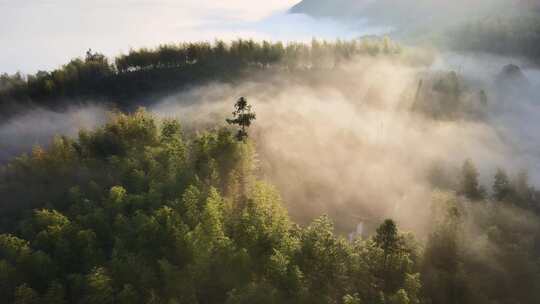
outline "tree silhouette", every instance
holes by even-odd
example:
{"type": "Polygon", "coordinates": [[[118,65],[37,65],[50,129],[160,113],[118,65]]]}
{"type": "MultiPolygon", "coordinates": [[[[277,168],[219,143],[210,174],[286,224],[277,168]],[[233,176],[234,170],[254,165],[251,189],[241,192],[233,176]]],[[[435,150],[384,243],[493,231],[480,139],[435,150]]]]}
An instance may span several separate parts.
{"type": "Polygon", "coordinates": [[[232,113],[234,118],[230,119],[226,119],[227,123],[232,125],[236,125],[240,127],[240,130],[238,130],[236,137],[239,141],[245,141],[248,136],[247,129],[251,125],[252,121],[256,119],[256,114],[251,111],[252,106],[248,104],[247,99],[243,97],[240,97],[234,106],[235,110],[232,113]]]}
{"type": "Polygon", "coordinates": [[[498,201],[502,201],[510,198],[513,189],[507,174],[504,170],[499,168],[496,173],[496,174],[494,178],[493,189],[493,198],[498,201]]]}
{"type": "Polygon", "coordinates": [[[387,219],[376,229],[376,234],[373,239],[377,247],[383,250],[383,259],[379,275],[383,279],[382,286],[384,291],[389,293],[392,285],[392,266],[391,266],[393,258],[400,250],[400,239],[396,223],[391,219],[387,219]]]}
{"type": "Polygon", "coordinates": [[[485,195],[485,191],[483,187],[479,183],[478,178],[479,176],[478,171],[472,160],[468,159],[463,163],[462,169],[462,175],[460,185],[460,189],[459,193],[464,196],[472,200],[480,200],[484,199],[485,195]]]}
{"type": "Polygon", "coordinates": [[[398,250],[399,246],[399,237],[397,227],[395,222],[391,219],[387,219],[376,229],[376,234],[374,238],[375,243],[383,250],[386,256],[390,255],[394,253],[398,250]]]}

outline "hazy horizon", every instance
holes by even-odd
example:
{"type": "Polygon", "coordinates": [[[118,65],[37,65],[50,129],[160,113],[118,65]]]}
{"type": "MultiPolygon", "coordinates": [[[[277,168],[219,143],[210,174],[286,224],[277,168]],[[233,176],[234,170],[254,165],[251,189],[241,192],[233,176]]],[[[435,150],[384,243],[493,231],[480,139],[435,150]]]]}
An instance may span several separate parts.
{"type": "Polygon", "coordinates": [[[64,0],[50,0],[46,1],[26,0],[15,2],[0,0],[0,74],[21,72],[25,74],[34,73],[40,70],[50,70],[64,64],[73,58],[81,56],[89,49],[99,52],[111,57],[128,51],[132,48],[153,47],[167,43],[176,43],[186,41],[214,41],[215,39],[232,40],[240,38],[292,41],[307,41],[314,37],[333,40],[337,38],[350,39],[365,34],[380,34],[385,30],[380,28],[358,30],[334,20],[322,20],[300,14],[288,14],[288,9],[299,0],[273,0],[255,4],[244,0],[235,0],[224,3],[206,0],[200,1],[189,0],[178,2],[169,0],[147,1],[122,0],[112,3],[108,1],[98,1],[78,3],[64,0]]]}

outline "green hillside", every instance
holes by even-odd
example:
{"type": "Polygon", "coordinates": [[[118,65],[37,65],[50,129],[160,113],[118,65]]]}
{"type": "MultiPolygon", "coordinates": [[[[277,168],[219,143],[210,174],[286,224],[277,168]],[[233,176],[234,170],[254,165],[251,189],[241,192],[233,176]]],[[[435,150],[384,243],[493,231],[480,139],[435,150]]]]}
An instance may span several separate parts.
{"type": "Polygon", "coordinates": [[[535,303],[540,282],[538,218],[527,210],[533,210],[532,190],[525,179],[510,181],[502,170],[497,174],[493,200],[487,198],[477,180],[478,174],[472,162],[464,164],[458,196],[450,192],[434,194],[431,232],[425,241],[416,240],[412,234],[400,232],[392,220],[381,221],[374,235],[351,242],[335,233],[331,220],[323,216],[303,228],[292,222],[282,204],[279,193],[255,174],[255,146],[251,140],[238,141],[232,129],[219,127],[196,134],[184,134],[178,121],[170,120],[158,121],[142,109],[131,115],[115,114],[105,126],[81,133],[77,139],[56,138],[49,149],[35,148],[30,155],[20,157],[3,168],[1,174],[0,295],[6,303],[226,303],[489,303],[496,298],[518,303],[535,303]],[[479,222],[482,232],[497,249],[479,255],[465,230],[469,221],[479,222]],[[528,219],[523,222],[512,222],[512,218],[528,219]]]}

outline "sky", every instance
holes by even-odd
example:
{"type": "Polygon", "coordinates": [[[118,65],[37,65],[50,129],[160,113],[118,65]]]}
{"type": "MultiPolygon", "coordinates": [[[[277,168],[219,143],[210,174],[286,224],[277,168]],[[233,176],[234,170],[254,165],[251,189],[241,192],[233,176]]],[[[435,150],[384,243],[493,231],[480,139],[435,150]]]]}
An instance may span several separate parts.
{"type": "Polygon", "coordinates": [[[212,41],[217,38],[227,40],[246,38],[292,41],[306,41],[314,37],[328,39],[342,38],[349,39],[360,35],[383,31],[382,29],[358,30],[337,22],[328,20],[316,20],[304,15],[289,15],[286,11],[300,0],[271,0],[259,1],[237,0],[96,0],[89,1],[65,0],[0,0],[0,73],[34,73],[40,70],[49,70],[67,62],[72,58],[82,56],[89,49],[113,56],[127,52],[130,48],[153,47],[160,44],[187,41],[212,41]]]}

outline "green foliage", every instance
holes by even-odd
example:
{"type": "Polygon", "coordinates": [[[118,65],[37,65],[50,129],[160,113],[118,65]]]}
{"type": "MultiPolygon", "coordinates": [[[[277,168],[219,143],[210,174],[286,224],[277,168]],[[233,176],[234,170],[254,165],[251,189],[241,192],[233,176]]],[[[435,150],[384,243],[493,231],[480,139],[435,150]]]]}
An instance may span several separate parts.
{"type": "Polygon", "coordinates": [[[476,120],[484,117],[486,108],[488,104],[488,97],[484,90],[479,91],[469,86],[467,86],[463,76],[453,71],[447,72],[434,72],[426,74],[419,82],[415,92],[412,106],[412,110],[438,120],[449,120],[454,121],[460,119],[469,119],[476,120]]]}
{"type": "Polygon", "coordinates": [[[249,128],[252,123],[252,121],[256,119],[256,114],[251,111],[252,107],[247,101],[244,97],[239,98],[234,107],[236,109],[232,112],[233,118],[226,120],[228,124],[235,125],[239,126],[240,128],[237,133],[236,138],[240,141],[244,141],[248,138],[247,128],[249,128]]]}
{"type": "Polygon", "coordinates": [[[477,170],[472,160],[468,159],[464,163],[462,167],[462,175],[461,177],[459,193],[472,200],[482,200],[485,196],[485,191],[481,185],[479,185],[478,177],[479,175],[477,170]]]}
{"type": "Polygon", "coordinates": [[[496,173],[495,178],[494,176],[493,191],[493,195],[495,200],[499,201],[503,201],[509,198],[512,194],[512,187],[509,180],[508,176],[505,171],[499,168],[496,173]]]}
{"type": "Polygon", "coordinates": [[[13,161],[3,170],[0,191],[8,204],[25,203],[13,208],[1,208],[2,217],[12,219],[3,223],[0,238],[0,296],[9,303],[312,303],[368,303],[382,294],[394,304],[419,298],[420,282],[413,269],[415,249],[405,246],[405,238],[399,233],[395,224],[380,226],[381,234],[373,239],[353,244],[334,234],[333,224],[328,217],[322,217],[304,229],[292,224],[275,188],[258,180],[253,173],[253,150],[251,142],[238,142],[230,131],[223,129],[185,138],[178,122],[171,120],[159,122],[142,109],[131,115],[115,113],[104,126],[92,131],[82,131],[76,140],[58,138],[49,149],[36,148],[32,154],[13,161]],[[386,278],[393,283],[386,285],[381,282],[386,278]]]}
{"type": "Polygon", "coordinates": [[[538,46],[540,42],[540,36],[538,32],[540,28],[540,23],[538,20],[538,11],[529,10],[514,14],[509,13],[502,16],[495,16],[487,18],[483,18],[457,27],[450,31],[449,42],[450,46],[458,50],[463,50],[477,52],[486,52],[503,55],[507,55],[527,58],[533,61],[538,61],[538,46]]]}
{"type": "Polygon", "coordinates": [[[529,211],[515,206],[513,197],[501,202],[490,201],[471,205],[469,200],[453,193],[438,193],[433,199],[433,230],[428,239],[423,257],[421,270],[424,295],[435,303],[489,303],[503,299],[510,302],[534,303],[537,297],[538,275],[540,269],[537,263],[538,257],[538,217],[529,211]],[[509,279],[519,277],[528,278],[524,280],[509,279]]]}
{"type": "Polygon", "coordinates": [[[14,304],[38,304],[39,302],[39,296],[33,289],[29,287],[25,284],[24,284],[16,288],[15,293],[14,304]]]}
{"type": "Polygon", "coordinates": [[[53,281],[45,293],[42,297],[42,302],[45,304],[62,304],[66,303],[66,292],[64,286],[61,284],[53,281]]]}
{"type": "Polygon", "coordinates": [[[346,294],[343,298],[343,304],[361,304],[361,300],[359,298],[358,294],[352,295],[353,296],[346,294]]]}
{"type": "Polygon", "coordinates": [[[423,264],[423,272],[424,280],[428,297],[439,303],[467,303],[467,298],[468,290],[463,272],[463,264],[462,266],[463,254],[460,247],[463,236],[463,232],[462,228],[463,222],[462,216],[459,210],[459,201],[455,198],[448,194],[440,193],[434,198],[434,212],[435,217],[432,224],[435,226],[434,232],[430,235],[426,248],[423,264]]]}
{"type": "Polygon", "coordinates": [[[87,294],[83,303],[94,304],[102,303],[105,304],[110,303],[114,303],[114,290],[112,284],[112,280],[107,273],[105,269],[100,267],[101,268],[96,268],[90,273],[86,276],[87,294]]]}
{"type": "Polygon", "coordinates": [[[390,219],[383,221],[373,236],[352,243],[335,233],[332,221],[324,215],[303,228],[292,223],[276,189],[256,177],[253,145],[249,140],[240,143],[229,129],[220,129],[189,136],[184,135],[180,124],[173,120],[158,121],[142,109],[130,115],[115,113],[105,125],[92,131],[82,131],[76,139],[56,138],[48,150],[36,147],[32,154],[20,157],[6,166],[0,175],[0,195],[3,199],[0,217],[0,296],[5,303],[345,303],[419,304],[424,303],[490,303],[503,298],[509,302],[534,303],[540,281],[538,261],[539,228],[536,213],[536,190],[530,186],[525,172],[509,178],[499,170],[494,183],[494,197],[504,197],[504,204],[494,204],[485,197],[472,160],[463,166],[458,193],[436,193],[433,202],[432,221],[424,248],[408,233],[401,232],[396,222],[390,219]],[[472,226],[477,234],[466,233],[472,226]]]}
{"type": "Polygon", "coordinates": [[[84,58],[77,58],[57,69],[49,72],[41,71],[25,77],[20,74],[10,75],[0,75],[0,102],[1,116],[10,116],[21,110],[21,103],[31,103],[44,107],[56,107],[63,106],[74,99],[87,99],[98,100],[108,103],[114,103],[122,109],[132,109],[134,104],[158,95],[174,92],[183,87],[218,80],[226,82],[233,81],[243,76],[245,71],[289,70],[328,69],[338,66],[358,55],[379,56],[393,56],[400,53],[401,48],[387,39],[363,39],[359,40],[329,42],[314,40],[312,44],[271,42],[265,41],[239,40],[228,43],[222,41],[193,43],[185,43],[162,45],[153,49],[143,48],[115,57],[112,64],[104,55],[89,50],[84,58]]]}
{"type": "Polygon", "coordinates": [[[385,256],[389,256],[399,250],[398,237],[398,233],[396,225],[394,221],[390,219],[387,219],[378,227],[375,235],[374,240],[377,246],[383,249],[385,256]]]}

